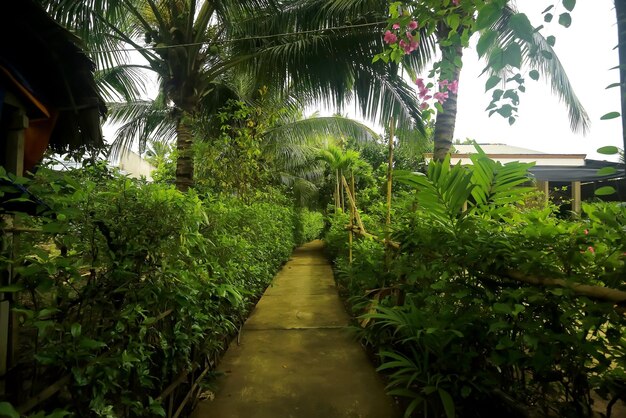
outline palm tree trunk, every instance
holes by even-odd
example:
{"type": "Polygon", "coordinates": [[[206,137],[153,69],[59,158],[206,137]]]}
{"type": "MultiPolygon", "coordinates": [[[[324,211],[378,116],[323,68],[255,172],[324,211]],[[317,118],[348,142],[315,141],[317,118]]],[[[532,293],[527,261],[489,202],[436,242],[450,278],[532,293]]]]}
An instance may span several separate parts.
{"type": "MultiPolygon", "coordinates": [[[[448,90],[448,99],[442,104],[443,112],[438,113],[435,124],[434,134],[434,158],[437,162],[443,160],[451,148],[454,134],[457,112],[457,94],[448,90]]],[[[454,59],[458,57],[462,58],[463,52],[462,46],[456,46],[451,54],[450,59],[454,59]]],[[[454,76],[454,80],[458,80],[460,75],[461,67],[455,67],[454,76]]]]}
{"type": "Polygon", "coordinates": [[[176,189],[182,192],[186,192],[189,188],[193,186],[193,178],[194,166],[192,149],[193,137],[189,123],[190,118],[186,112],[182,112],[178,119],[176,124],[177,144],[176,180],[175,178],[176,189]]]}

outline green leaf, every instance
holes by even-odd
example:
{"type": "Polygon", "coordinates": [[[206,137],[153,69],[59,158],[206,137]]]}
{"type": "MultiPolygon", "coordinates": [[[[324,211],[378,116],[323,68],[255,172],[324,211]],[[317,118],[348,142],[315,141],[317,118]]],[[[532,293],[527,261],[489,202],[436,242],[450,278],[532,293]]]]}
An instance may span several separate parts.
{"type": "Polygon", "coordinates": [[[533,37],[534,29],[527,16],[523,13],[517,13],[510,17],[509,22],[509,27],[518,38],[528,42],[533,42],[533,37]]]}
{"type": "Polygon", "coordinates": [[[534,80],[537,81],[539,79],[540,75],[540,73],[536,70],[531,70],[529,73],[529,77],[534,80]]]}
{"type": "Polygon", "coordinates": [[[82,328],[81,324],[75,323],[71,325],[71,329],[70,332],[72,336],[72,337],[76,338],[80,336],[81,334],[82,328]]]}
{"type": "Polygon", "coordinates": [[[521,46],[517,43],[511,43],[506,49],[503,57],[505,64],[517,68],[521,68],[522,59],[521,46]]]}
{"type": "Polygon", "coordinates": [[[613,83],[607,86],[605,89],[610,89],[612,88],[621,86],[621,83],[617,82],[619,83],[613,83]]]}
{"type": "Polygon", "coordinates": [[[547,37],[546,40],[549,46],[554,47],[556,42],[556,40],[555,36],[551,35],[547,37]]]}
{"type": "Polygon", "coordinates": [[[498,36],[497,32],[491,30],[487,30],[483,33],[482,33],[478,41],[476,49],[479,57],[484,56],[494,43],[498,36]]]}
{"type": "Polygon", "coordinates": [[[20,283],[15,283],[17,284],[13,284],[4,286],[0,286],[0,293],[15,293],[24,290],[24,285],[20,283]]]}
{"type": "Polygon", "coordinates": [[[106,347],[106,344],[103,342],[87,338],[84,338],[80,340],[79,345],[83,348],[90,349],[96,349],[106,347]]]}
{"type": "Polygon", "coordinates": [[[446,414],[446,418],[456,418],[455,407],[454,402],[450,394],[446,391],[442,389],[437,389],[446,414]]]}
{"type": "Polygon", "coordinates": [[[596,190],[595,191],[595,195],[600,196],[607,196],[616,193],[616,189],[614,187],[610,186],[603,186],[596,190]]]}
{"type": "Polygon", "coordinates": [[[495,47],[490,55],[488,64],[494,72],[498,72],[502,70],[506,65],[504,58],[504,50],[498,47],[495,47]]]}
{"type": "Polygon", "coordinates": [[[485,84],[485,91],[488,91],[496,86],[501,81],[501,77],[497,76],[498,75],[494,75],[490,77],[485,84]]]}
{"type": "Polygon", "coordinates": [[[448,24],[448,25],[453,32],[456,32],[459,26],[460,22],[460,17],[457,13],[453,13],[448,15],[446,19],[448,24]]]}
{"type": "Polygon", "coordinates": [[[615,174],[617,171],[618,170],[614,167],[604,167],[600,169],[595,173],[599,176],[606,176],[615,174]]]}
{"type": "Polygon", "coordinates": [[[482,7],[479,12],[475,25],[475,30],[478,31],[489,27],[497,21],[501,14],[501,10],[499,6],[495,2],[491,2],[482,7]]]}
{"type": "Polygon", "coordinates": [[[553,17],[553,14],[549,13],[546,13],[544,17],[544,21],[548,23],[552,21],[553,17]]]}
{"type": "Polygon", "coordinates": [[[559,21],[558,19],[559,24],[567,28],[571,25],[572,21],[571,17],[569,13],[563,13],[559,15],[559,21]]]}
{"type": "Polygon", "coordinates": [[[571,12],[575,7],[576,4],[576,0],[563,0],[563,5],[565,8],[566,9],[571,12]]]}
{"type": "Polygon", "coordinates": [[[614,155],[619,153],[619,149],[615,146],[605,146],[598,149],[597,150],[598,153],[606,155],[614,155]]]}
{"type": "Polygon", "coordinates": [[[19,414],[9,402],[0,402],[0,416],[5,416],[11,418],[20,418],[19,414]]]}
{"type": "Polygon", "coordinates": [[[615,112],[610,112],[604,115],[599,119],[601,120],[608,120],[620,117],[620,114],[621,113],[613,111],[615,112]]]}

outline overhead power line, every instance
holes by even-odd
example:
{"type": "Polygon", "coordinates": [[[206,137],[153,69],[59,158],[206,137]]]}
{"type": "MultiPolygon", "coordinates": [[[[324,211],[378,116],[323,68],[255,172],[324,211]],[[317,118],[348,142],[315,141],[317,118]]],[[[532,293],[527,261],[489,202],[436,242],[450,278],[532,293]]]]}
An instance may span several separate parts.
{"type": "Polygon", "coordinates": [[[137,47],[106,50],[102,50],[97,52],[130,52],[140,50],[149,50],[164,49],[193,46],[199,46],[213,44],[224,44],[250,40],[268,39],[282,37],[286,37],[319,33],[333,31],[376,26],[388,23],[385,21],[379,21],[381,22],[376,22],[352,25],[348,25],[312,30],[266,35],[255,36],[233,39],[220,40],[213,42],[205,42],[189,43],[170,45],[158,46],[149,46],[138,48],[137,47]]]}

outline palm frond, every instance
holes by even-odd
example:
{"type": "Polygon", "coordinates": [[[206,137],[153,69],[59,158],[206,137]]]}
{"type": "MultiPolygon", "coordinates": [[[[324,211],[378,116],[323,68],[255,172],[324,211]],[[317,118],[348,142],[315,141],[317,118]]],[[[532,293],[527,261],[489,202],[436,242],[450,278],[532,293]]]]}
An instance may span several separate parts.
{"type": "MultiPolygon", "coordinates": [[[[590,119],[582,104],[575,93],[564,68],[555,51],[544,36],[537,29],[526,39],[520,39],[511,24],[511,18],[519,12],[510,4],[504,8],[503,13],[490,30],[494,31],[497,36],[487,54],[487,59],[496,46],[504,49],[513,42],[518,43],[521,47],[523,64],[532,70],[537,70],[550,85],[552,94],[556,95],[565,106],[568,112],[571,131],[586,134],[589,130],[590,119]]],[[[505,68],[501,78],[505,78],[509,70],[505,68]]]]}

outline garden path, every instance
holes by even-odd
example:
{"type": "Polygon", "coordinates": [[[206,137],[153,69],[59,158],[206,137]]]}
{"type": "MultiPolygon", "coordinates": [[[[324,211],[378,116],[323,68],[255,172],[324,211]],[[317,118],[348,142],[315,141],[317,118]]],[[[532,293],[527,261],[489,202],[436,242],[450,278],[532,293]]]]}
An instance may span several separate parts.
{"type": "Polygon", "coordinates": [[[392,418],[399,415],[392,399],[385,395],[384,386],[362,348],[348,330],[349,318],[338,295],[330,265],[323,254],[321,241],[313,241],[295,250],[292,257],[277,275],[260,300],[244,326],[239,344],[234,340],[217,369],[225,374],[219,378],[214,399],[200,401],[192,418],[392,418]]]}

